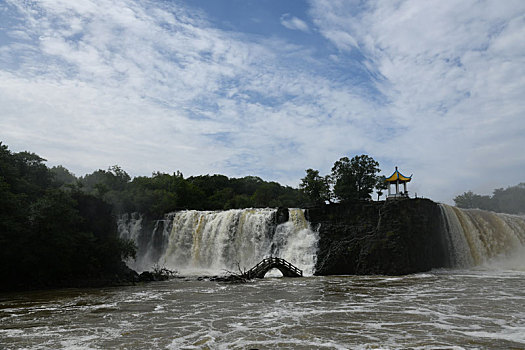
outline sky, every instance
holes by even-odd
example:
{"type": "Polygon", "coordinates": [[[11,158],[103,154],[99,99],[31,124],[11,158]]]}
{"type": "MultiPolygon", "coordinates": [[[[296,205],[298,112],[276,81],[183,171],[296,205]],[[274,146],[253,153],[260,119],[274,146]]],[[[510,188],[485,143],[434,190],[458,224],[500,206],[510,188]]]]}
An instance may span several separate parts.
{"type": "Polygon", "coordinates": [[[381,174],[389,176],[397,165],[402,174],[414,177],[407,190],[413,194],[446,203],[467,190],[489,195],[494,189],[525,182],[525,0],[390,0],[386,1],[326,0],[197,0],[189,1],[107,0],[0,0],[0,141],[15,152],[27,150],[46,158],[48,166],[63,165],[78,176],[118,164],[132,176],[149,176],[156,171],[171,173],[180,170],[185,177],[215,173],[235,177],[251,175],[297,188],[308,167],[329,175],[335,160],[366,153],[380,163],[381,174]]]}

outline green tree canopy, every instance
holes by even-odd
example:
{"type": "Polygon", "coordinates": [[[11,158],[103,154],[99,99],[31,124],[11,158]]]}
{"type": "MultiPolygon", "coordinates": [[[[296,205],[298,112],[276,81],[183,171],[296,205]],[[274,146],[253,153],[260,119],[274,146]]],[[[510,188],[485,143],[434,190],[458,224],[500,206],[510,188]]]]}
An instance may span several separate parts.
{"type": "Polygon", "coordinates": [[[301,179],[301,184],[298,186],[311,202],[311,203],[316,205],[323,204],[331,199],[330,186],[330,180],[329,176],[320,176],[318,170],[311,169],[307,169],[305,177],[301,179]]]}
{"type": "Polygon", "coordinates": [[[468,191],[454,198],[455,205],[460,208],[474,208],[512,214],[525,214],[525,183],[521,183],[515,186],[511,186],[505,189],[501,188],[493,190],[493,196],[476,194],[471,191],[468,191]]]}
{"type": "MultiPolygon", "coordinates": [[[[32,153],[26,152],[13,153],[0,143],[0,274],[4,282],[0,288],[21,288],[51,286],[74,279],[94,278],[104,275],[114,276],[116,271],[123,267],[122,258],[134,255],[134,247],[131,242],[118,239],[116,222],[110,205],[101,200],[76,188],[65,190],[61,188],[62,183],[56,179],[56,171],[52,171],[45,166],[44,159],[32,153]]],[[[59,173],[68,174],[64,169],[57,168],[59,173]]]]}
{"type": "Polygon", "coordinates": [[[464,208],[476,208],[478,209],[493,210],[490,196],[484,195],[480,195],[476,194],[471,191],[469,191],[455,197],[454,200],[457,207],[464,208]]]}
{"type": "Polygon", "coordinates": [[[388,184],[386,181],[386,177],[384,176],[378,176],[377,178],[376,187],[375,185],[377,196],[378,194],[378,201],[382,195],[383,195],[385,190],[387,190],[389,185],[388,184]]]}
{"type": "Polygon", "coordinates": [[[209,210],[220,210],[253,207],[276,207],[280,206],[299,207],[305,203],[304,197],[299,190],[273,182],[268,182],[254,176],[248,176],[241,178],[230,178],[220,174],[193,176],[185,179],[180,171],[170,174],[155,171],[151,177],[142,176],[136,177],[130,181],[129,175],[118,166],[114,166],[106,170],[98,170],[81,178],[79,182],[83,191],[96,196],[112,204],[116,213],[131,212],[140,212],[150,217],[160,217],[165,214],[177,210],[186,209],[209,210]]]}
{"type": "Polygon", "coordinates": [[[63,166],[61,165],[57,165],[59,166],[53,166],[50,170],[54,177],[54,179],[60,186],[71,185],[75,184],[78,180],[75,175],[63,166]]]}
{"type": "Polygon", "coordinates": [[[350,160],[346,157],[344,157],[334,163],[331,177],[334,184],[334,196],[341,201],[356,199],[369,199],[374,188],[377,184],[377,173],[380,171],[378,162],[368,155],[360,155],[354,157],[350,160]]]}

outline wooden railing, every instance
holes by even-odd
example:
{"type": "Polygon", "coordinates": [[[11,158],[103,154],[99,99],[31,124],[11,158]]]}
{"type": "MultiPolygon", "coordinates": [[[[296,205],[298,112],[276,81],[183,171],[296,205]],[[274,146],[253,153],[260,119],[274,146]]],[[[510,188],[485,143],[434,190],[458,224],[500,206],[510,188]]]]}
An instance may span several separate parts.
{"type": "Polygon", "coordinates": [[[270,270],[274,268],[278,269],[282,272],[284,276],[289,277],[302,277],[304,272],[284,259],[275,257],[270,257],[264,259],[248,271],[244,273],[244,277],[249,279],[254,278],[263,278],[266,273],[270,270]]]}

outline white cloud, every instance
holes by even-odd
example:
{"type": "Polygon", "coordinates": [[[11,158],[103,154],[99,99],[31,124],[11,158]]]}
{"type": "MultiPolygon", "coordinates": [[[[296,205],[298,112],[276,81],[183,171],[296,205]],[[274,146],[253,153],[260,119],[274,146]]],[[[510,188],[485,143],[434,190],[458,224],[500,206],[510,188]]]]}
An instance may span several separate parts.
{"type": "Polygon", "coordinates": [[[291,30],[299,30],[305,32],[309,32],[309,28],[306,22],[296,17],[289,14],[283,14],[280,19],[282,25],[287,28],[291,30]]]}
{"type": "Polygon", "coordinates": [[[380,76],[376,85],[387,101],[388,118],[384,121],[404,131],[379,144],[369,148],[384,157],[390,157],[392,162],[404,164],[413,171],[423,190],[440,200],[450,200],[453,195],[469,189],[483,191],[523,181],[522,175],[525,171],[525,156],[521,151],[525,146],[525,120],[523,116],[525,109],[525,48],[522,40],[525,28],[525,3],[518,1],[438,1],[424,2],[411,0],[407,1],[374,1],[359,12],[341,2],[312,1],[312,16],[321,33],[337,47],[342,47],[345,42],[338,36],[329,35],[334,31],[343,31],[356,40],[366,61],[366,65],[380,76]]]}
{"type": "Polygon", "coordinates": [[[327,30],[323,31],[323,35],[328,39],[334,43],[338,49],[345,51],[349,51],[353,48],[358,47],[358,44],[354,37],[347,32],[340,30],[334,29],[336,30],[327,30]]]}
{"type": "Polygon", "coordinates": [[[356,146],[366,133],[359,129],[359,124],[367,125],[360,111],[367,109],[357,90],[335,83],[302,68],[311,65],[305,49],[285,42],[268,39],[256,41],[249,37],[212,28],[206,21],[177,7],[157,8],[154,3],[104,0],[78,3],[49,0],[45,2],[15,4],[25,18],[19,26],[35,39],[30,53],[11,46],[2,62],[15,58],[24,63],[19,68],[0,71],[0,124],[5,142],[16,149],[28,149],[50,159],[53,164],[62,163],[78,174],[117,163],[135,175],[180,169],[187,175],[218,172],[233,176],[253,174],[295,185],[306,168],[311,167],[310,160],[328,168],[347,148],[356,146]],[[220,142],[215,135],[221,135],[227,139],[220,142]],[[350,142],[346,138],[353,132],[355,136],[350,142]]]}

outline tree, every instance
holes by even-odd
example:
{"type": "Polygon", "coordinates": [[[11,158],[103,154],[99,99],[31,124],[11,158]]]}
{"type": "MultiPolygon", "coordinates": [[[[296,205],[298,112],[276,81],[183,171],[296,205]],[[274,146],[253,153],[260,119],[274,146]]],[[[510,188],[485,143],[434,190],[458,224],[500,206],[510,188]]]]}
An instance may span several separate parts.
{"type": "Polygon", "coordinates": [[[377,183],[377,174],[380,170],[379,163],[367,155],[354,156],[350,161],[347,157],[344,157],[334,163],[332,170],[332,180],[334,183],[334,196],[341,201],[356,199],[369,199],[373,190],[377,183]]]}
{"type": "Polygon", "coordinates": [[[350,165],[350,161],[348,157],[342,157],[340,160],[335,162],[332,169],[331,180],[334,186],[333,189],[333,193],[335,198],[341,201],[353,199],[358,198],[357,194],[357,190],[355,185],[356,181],[352,170],[350,165]]]}
{"type": "Polygon", "coordinates": [[[76,176],[67,169],[61,165],[57,165],[59,166],[53,166],[50,170],[54,177],[54,179],[60,186],[76,184],[77,180],[76,176]]]}
{"type": "Polygon", "coordinates": [[[330,187],[329,176],[321,177],[318,170],[311,169],[307,169],[305,177],[301,179],[301,183],[299,186],[300,190],[305,194],[312,203],[317,205],[322,204],[331,199],[330,191],[330,187]]]}
{"type": "Polygon", "coordinates": [[[130,176],[120,167],[117,165],[109,167],[107,171],[99,169],[91,174],[86,175],[79,180],[81,182],[85,191],[89,193],[96,193],[103,196],[107,191],[122,191],[131,180],[130,176]]]}
{"type": "Polygon", "coordinates": [[[12,185],[13,190],[16,192],[23,192],[29,194],[31,198],[40,196],[44,193],[46,188],[53,187],[54,183],[53,176],[43,162],[47,161],[36,154],[25,151],[12,154],[13,159],[17,169],[17,178],[12,185]]]}
{"type": "MultiPolygon", "coordinates": [[[[44,165],[44,159],[35,154],[27,152],[11,153],[8,148],[0,143],[0,275],[5,283],[0,285],[0,289],[36,287],[59,285],[73,280],[104,276],[114,276],[123,266],[122,259],[134,254],[133,242],[121,240],[117,233],[117,225],[110,205],[101,199],[85,193],[79,188],[62,189],[55,173],[44,165]]],[[[64,168],[57,171],[67,175],[68,170],[64,168]]]]}
{"type": "Polygon", "coordinates": [[[488,210],[495,210],[493,203],[490,196],[484,195],[480,195],[476,194],[471,191],[469,191],[455,197],[454,201],[457,207],[462,208],[467,208],[465,209],[474,208],[488,210]]]}
{"type": "Polygon", "coordinates": [[[456,206],[460,208],[474,208],[499,212],[513,214],[525,214],[525,183],[521,183],[515,186],[510,186],[505,189],[501,188],[495,189],[492,196],[486,195],[479,195],[469,191],[455,197],[454,200],[456,206]]]}
{"type": "Polygon", "coordinates": [[[385,190],[387,190],[389,185],[388,184],[386,181],[386,177],[384,176],[381,176],[377,177],[377,182],[375,188],[376,188],[376,192],[378,196],[378,202],[380,198],[383,195],[385,190]]]}
{"type": "Polygon", "coordinates": [[[274,182],[268,182],[260,185],[255,192],[251,197],[252,203],[257,207],[276,207],[280,205],[277,199],[279,195],[279,192],[281,187],[278,183],[274,182]]]}
{"type": "Polygon", "coordinates": [[[493,190],[492,203],[492,207],[496,210],[500,212],[515,214],[525,214],[525,183],[521,183],[517,185],[509,187],[505,189],[502,188],[493,190]]]}

